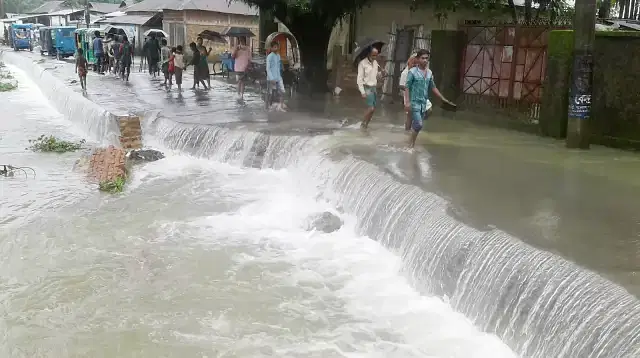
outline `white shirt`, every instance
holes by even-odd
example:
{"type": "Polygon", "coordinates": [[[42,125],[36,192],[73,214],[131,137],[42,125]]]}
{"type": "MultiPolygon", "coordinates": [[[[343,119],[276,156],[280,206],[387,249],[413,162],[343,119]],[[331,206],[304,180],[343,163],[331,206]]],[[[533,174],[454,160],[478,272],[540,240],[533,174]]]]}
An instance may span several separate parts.
{"type": "Polygon", "coordinates": [[[401,73],[400,77],[399,84],[401,87],[405,87],[406,85],[409,69],[409,67],[406,67],[401,73]]]}
{"type": "Polygon", "coordinates": [[[366,94],[365,91],[364,86],[372,87],[376,87],[378,78],[381,74],[379,72],[379,66],[376,60],[371,62],[368,58],[364,58],[358,65],[357,78],[357,83],[359,91],[364,95],[366,94]]]}

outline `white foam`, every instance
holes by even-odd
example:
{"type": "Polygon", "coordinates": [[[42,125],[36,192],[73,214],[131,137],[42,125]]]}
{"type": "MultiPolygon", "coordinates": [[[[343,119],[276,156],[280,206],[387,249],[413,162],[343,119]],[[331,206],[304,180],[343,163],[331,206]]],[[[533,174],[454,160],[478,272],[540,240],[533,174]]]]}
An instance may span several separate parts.
{"type": "MultiPolygon", "coordinates": [[[[222,191],[241,192],[253,198],[239,210],[192,220],[191,225],[216,236],[210,239],[238,243],[273,246],[283,251],[286,257],[276,254],[256,256],[235,255],[239,265],[259,261],[284,260],[295,265],[296,270],[281,278],[291,285],[316,287],[316,296],[330,295],[347,303],[345,307],[354,321],[340,325],[331,334],[339,336],[334,341],[351,341],[349,352],[343,351],[344,357],[515,357],[514,353],[496,337],[477,330],[469,320],[438,298],[421,296],[402,274],[402,260],[372,239],[356,234],[355,218],[342,215],[345,225],[338,231],[330,234],[305,231],[303,223],[312,214],[328,210],[336,212],[328,203],[317,199],[317,185],[310,179],[288,170],[263,170],[234,168],[220,163],[179,156],[147,165],[145,171],[159,173],[166,169],[166,175],[172,176],[175,167],[212,170],[212,176],[233,172],[233,180],[226,180],[222,191]],[[385,332],[396,338],[379,337],[375,340],[360,341],[345,337],[358,334],[375,335],[385,332]],[[327,286],[335,287],[327,294],[327,286]]],[[[277,355],[298,353],[307,348],[275,347],[277,355]]],[[[307,312],[308,319],[332,320],[323,312],[307,312]]]]}

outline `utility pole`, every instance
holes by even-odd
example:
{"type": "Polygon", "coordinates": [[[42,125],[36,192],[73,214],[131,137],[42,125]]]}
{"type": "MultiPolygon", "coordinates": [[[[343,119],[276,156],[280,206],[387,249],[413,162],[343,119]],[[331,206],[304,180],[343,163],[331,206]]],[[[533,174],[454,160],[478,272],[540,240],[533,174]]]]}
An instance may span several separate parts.
{"type": "Polygon", "coordinates": [[[5,7],[4,0],[0,0],[0,19],[4,18],[5,16],[5,7]]]}
{"type": "Polygon", "coordinates": [[[575,5],[574,32],[574,43],[573,64],[569,97],[568,120],[566,143],[567,148],[589,149],[591,133],[590,128],[590,122],[593,76],[593,50],[595,38],[595,24],[597,13],[596,0],[576,0],[575,5]]]}
{"type": "Polygon", "coordinates": [[[89,5],[89,0],[85,0],[85,5],[84,14],[86,26],[88,29],[90,26],[90,18],[89,5]]]}

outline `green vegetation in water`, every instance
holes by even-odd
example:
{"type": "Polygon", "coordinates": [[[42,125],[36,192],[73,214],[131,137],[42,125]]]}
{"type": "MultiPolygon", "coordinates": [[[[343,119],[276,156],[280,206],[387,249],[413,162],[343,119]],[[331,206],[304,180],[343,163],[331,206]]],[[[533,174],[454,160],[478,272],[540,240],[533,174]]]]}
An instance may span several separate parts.
{"type": "Polygon", "coordinates": [[[125,183],[125,178],[121,177],[117,177],[115,180],[109,181],[104,181],[99,183],[99,190],[105,192],[112,194],[115,194],[123,192],[125,183]]]}
{"type": "Polygon", "coordinates": [[[6,92],[11,91],[17,88],[18,87],[18,83],[14,79],[13,75],[8,71],[7,71],[3,62],[0,62],[0,92],[6,92]]]}
{"type": "Polygon", "coordinates": [[[33,140],[28,140],[31,145],[28,149],[38,152],[53,152],[58,153],[73,152],[81,149],[86,140],[82,140],[78,142],[67,141],[59,139],[53,136],[47,136],[43,135],[33,140]]]}

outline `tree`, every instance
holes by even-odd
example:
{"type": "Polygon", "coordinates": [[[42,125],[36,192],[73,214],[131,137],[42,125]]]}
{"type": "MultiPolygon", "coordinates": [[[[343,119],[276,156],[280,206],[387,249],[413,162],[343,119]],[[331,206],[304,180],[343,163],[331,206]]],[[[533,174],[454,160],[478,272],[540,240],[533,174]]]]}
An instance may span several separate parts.
{"type": "Polygon", "coordinates": [[[241,1],[251,6],[257,7],[273,16],[283,23],[297,39],[303,66],[303,78],[311,86],[310,90],[326,91],[327,87],[328,73],[326,68],[327,58],[327,51],[332,30],[339,20],[368,4],[372,0],[228,0],[232,1],[241,1]]]}
{"type": "Polygon", "coordinates": [[[541,20],[543,16],[549,20],[549,23],[554,24],[555,20],[566,16],[569,9],[566,0],[524,0],[524,5],[522,9],[522,18],[520,9],[516,6],[514,0],[411,0],[411,5],[414,9],[420,6],[427,6],[432,5],[436,9],[436,13],[445,16],[449,12],[453,12],[462,7],[471,8],[481,11],[504,11],[506,8],[511,15],[513,23],[530,23],[534,20],[541,20]],[[533,15],[533,8],[534,4],[538,5],[535,17],[533,15]]]}

